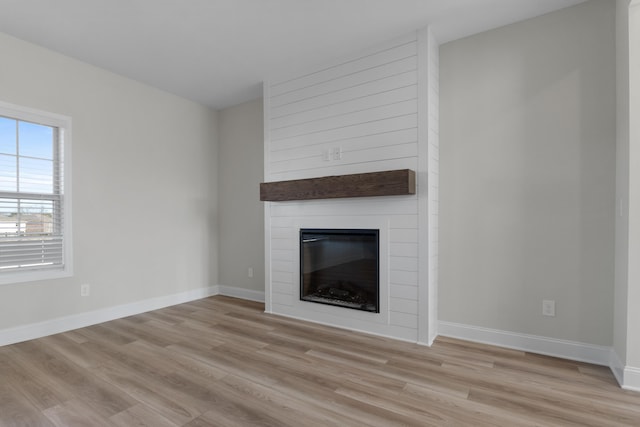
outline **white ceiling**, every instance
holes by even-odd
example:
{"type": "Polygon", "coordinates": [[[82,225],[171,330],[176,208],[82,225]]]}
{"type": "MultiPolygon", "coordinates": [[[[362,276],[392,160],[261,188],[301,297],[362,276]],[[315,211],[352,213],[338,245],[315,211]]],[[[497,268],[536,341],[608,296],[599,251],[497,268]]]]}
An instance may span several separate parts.
{"type": "Polygon", "coordinates": [[[446,42],[577,4],[584,0],[54,0],[0,0],[0,31],[212,107],[222,108],[260,97],[262,81],[285,71],[308,69],[430,25],[440,43],[446,42]]]}

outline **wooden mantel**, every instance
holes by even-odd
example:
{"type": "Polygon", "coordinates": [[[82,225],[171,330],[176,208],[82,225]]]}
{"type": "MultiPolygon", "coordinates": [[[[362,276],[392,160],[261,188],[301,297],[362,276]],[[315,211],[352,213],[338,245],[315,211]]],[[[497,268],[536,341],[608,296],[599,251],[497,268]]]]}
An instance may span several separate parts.
{"type": "Polygon", "coordinates": [[[416,188],[415,172],[408,169],[333,176],[295,180],[260,183],[260,201],[280,201],[341,198],[404,195],[415,194],[416,188]]]}

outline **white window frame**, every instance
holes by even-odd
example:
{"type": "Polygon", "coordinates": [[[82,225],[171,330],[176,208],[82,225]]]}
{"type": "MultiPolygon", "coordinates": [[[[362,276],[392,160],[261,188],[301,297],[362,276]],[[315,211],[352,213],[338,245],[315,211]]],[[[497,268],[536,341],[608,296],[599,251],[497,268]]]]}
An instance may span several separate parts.
{"type": "Polygon", "coordinates": [[[72,237],[72,224],[71,215],[72,211],[71,192],[71,156],[72,122],[71,117],[16,105],[0,101],[0,116],[57,128],[59,143],[62,149],[63,155],[62,161],[64,172],[62,179],[64,191],[62,201],[63,249],[63,265],[50,268],[45,268],[34,270],[20,270],[0,272],[0,285],[33,281],[55,279],[73,276],[72,237]]]}

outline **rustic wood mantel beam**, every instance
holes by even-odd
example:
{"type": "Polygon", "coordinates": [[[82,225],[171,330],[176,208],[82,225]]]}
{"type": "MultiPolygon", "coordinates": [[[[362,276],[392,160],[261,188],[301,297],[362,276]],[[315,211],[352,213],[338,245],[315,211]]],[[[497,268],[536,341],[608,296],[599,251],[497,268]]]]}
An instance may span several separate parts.
{"type": "Polygon", "coordinates": [[[415,172],[408,169],[322,177],[296,180],[260,183],[260,201],[280,201],[341,198],[404,195],[416,194],[415,172]]]}

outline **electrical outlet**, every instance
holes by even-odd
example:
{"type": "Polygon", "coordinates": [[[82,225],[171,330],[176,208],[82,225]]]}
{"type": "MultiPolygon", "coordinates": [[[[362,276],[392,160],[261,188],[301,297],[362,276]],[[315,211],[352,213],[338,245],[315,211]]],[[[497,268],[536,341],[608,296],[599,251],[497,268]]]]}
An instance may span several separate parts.
{"type": "Polygon", "coordinates": [[[342,148],[340,147],[335,147],[333,150],[333,159],[336,160],[341,160],[342,158],[342,148]]]}
{"type": "Polygon", "coordinates": [[[248,276],[249,278],[253,278],[254,272],[252,267],[249,267],[248,270],[248,276]]]}
{"type": "Polygon", "coordinates": [[[555,316],[555,300],[543,300],[542,305],[542,314],[545,316],[555,316]]]}
{"type": "Polygon", "coordinates": [[[80,294],[82,297],[86,297],[90,295],[90,284],[82,284],[80,287],[80,294]]]}
{"type": "Polygon", "coordinates": [[[328,149],[324,149],[326,150],[323,150],[322,155],[323,161],[330,161],[331,159],[331,155],[329,150],[328,149]]]}

